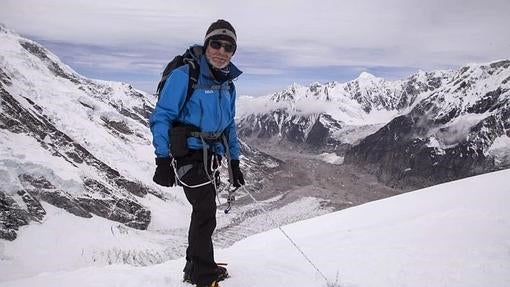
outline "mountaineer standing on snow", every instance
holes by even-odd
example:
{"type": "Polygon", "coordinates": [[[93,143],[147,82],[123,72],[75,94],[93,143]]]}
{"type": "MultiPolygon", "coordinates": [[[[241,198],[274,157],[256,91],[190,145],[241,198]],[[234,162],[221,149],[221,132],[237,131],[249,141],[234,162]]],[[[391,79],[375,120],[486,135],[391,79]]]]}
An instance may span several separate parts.
{"type": "Polygon", "coordinates": [[[185,54],[184,65],[182,57],[162,84],[160,97],[150,119],[150,125],[153,136],[153,144],[155,148],[157,166],[153,179],[158,185],[173,186],[176,182],[183,186],[186,196],[192,207],[192,212],[186,254],[187,263],[184,269],[184,281],[200,286],[217,287],[217,282],[229,277],[226,268],[217,265],[214,258],[213,245],[211,237],[216,226],[216,188],[219,183],[217,167],[221,164],[222,157],[227,159],[229,166],[229,181],[235,187],[239,187],[245,183],[239,164],[240,149],[234,120],[236,92],[233,82],[242,72],[230,62],[237,48],[237,39],[235,30],[231,24],[224,20],[218,20],[211,24],[206,33],[203,46],[193,46],[185,54]]]}

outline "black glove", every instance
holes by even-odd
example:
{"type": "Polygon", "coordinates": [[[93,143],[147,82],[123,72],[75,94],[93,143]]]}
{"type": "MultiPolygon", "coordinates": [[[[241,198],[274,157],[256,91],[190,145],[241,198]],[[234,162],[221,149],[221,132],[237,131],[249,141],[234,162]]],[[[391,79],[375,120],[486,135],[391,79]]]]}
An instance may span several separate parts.
{"type": "Polygon", "coordinates": [[[153,179],[154,182],[162,186],[170,187],[175,185],[175,176],[173,168],[171,164],[172,160],[173,159],[169,157],[165,157],[163,158],[156,158],[156,165],[157,165],[153,179]]]}
{"type": "Polygon", "coordinates": [[[240,169],[239,164],[239,160],[231,160],[231,164],[233,179],[234,182],[232,183],[234,187],[238,188],[239,187],[242,185],[245,185],[245,182],[243,174],[240,169]]]}

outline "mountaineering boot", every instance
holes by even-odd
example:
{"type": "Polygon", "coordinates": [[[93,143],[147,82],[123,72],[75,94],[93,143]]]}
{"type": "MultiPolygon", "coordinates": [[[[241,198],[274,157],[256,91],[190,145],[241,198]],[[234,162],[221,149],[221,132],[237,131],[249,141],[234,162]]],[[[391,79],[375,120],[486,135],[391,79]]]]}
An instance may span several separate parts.
{"type": "Polygon", "coordinates": [[[198,287],[220,287],[218,283],[215,281],[211,282],[210,284],[206,285],[195,285],[198,287]]]}
{"type": "Polygon", "coordinates": [[[183,281],[183,282],[187,283],[194,284],[194,283],[191,278],[191,274],[186,272],[184,272],[183,281]]]}
{"type": "MultiPolygon", "coordinates": [[[[225,279],[230,277],[230,276],[226,268],[222,266],[218,265],[217,266],[217,271],[216,269],[217,276],[215,281],[218,282],[225,280],[225,279]]],[[[196,283],[192,280],[191,276],[191,273],[187,272],[184,272],[183,278],[183,282],[192,284],[196,283]]]]}
{"type": "Polygon", "coordinates": [[[229,277],[230,277],[228,272],[226,268],[222,266],[218,265],[217,268],[217,278],[216,280],[217,282],[222,281],[229,277]]]}

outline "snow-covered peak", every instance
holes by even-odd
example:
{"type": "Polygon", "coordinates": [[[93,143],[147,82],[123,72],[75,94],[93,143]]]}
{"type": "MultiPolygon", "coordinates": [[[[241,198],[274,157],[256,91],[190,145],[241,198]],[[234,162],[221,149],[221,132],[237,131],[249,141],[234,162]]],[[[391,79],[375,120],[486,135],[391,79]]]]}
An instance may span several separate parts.
{"type": "Polygon", "coordinates": [[[372,95],[371,90],[380,89],[380,88],[384,89],[387,88],[388,84],[392,85],[384,79],[379,77],[374,76],[374,75],[364,71],[355,79],[346,83],[346,89],[349,89],[351,85],[359,88],[359,92],[364,94],[363,97],[371,97],[372,95]]]}
{"type": "MultiPolygon", "coordinates": [[[[74,139],[88,147],[100,148],[99,152],[110,152],[114,154],[119,152],[118,148],[109,151],[103,150],[119,139],[115,134],[101,135],[98,131],[98,127],[106,123],[118,122],[125,127],[125,131],[131,134],[147,134],[143,131],[147,122],[147,111],[152,109],[155,99],[143,92],[136,90],[129,85],[124,83],[95,80],[88,79],[80,75],[68,66],[61,62],[57,56],[39,44],[10,31],[0,34],[0,66],[3,75],[10,80],[10,84],[3,87],[12,95],[23,95],[20,101],[28,106],[32,105],[28,101],[35,103],[54,121],[58,128],[64,131],[74,139]],[[93,131],[93,136],[83,133],[83,129],[93,131]]],[[[143,138],[144,143],[149,141],[148,136],[140,136],[131,140],[138,142],[143,138]]]]}
{"type": "Polygon", "coordinates": [[[398,104],[401,94],[400,89],[401,85],[401,81],[390,82],[372,75],[368,73],[364,72],[357,79],[344,83],[335,82],[321,83],[317,82],[307,86],[296,84],[291,85],[288,89],[274,93],[269,99],[273,103],[263,104],[266,98],[260,98],[256,100],[257,104],[253,106],[248,106],[242,107],[238,105],[241,112],[237,115],[240,117],[247,115],[260,113],[262,107],[267,108],[265,112],[279,111],[286,111],[294,115],[328,114],[337,120],[346,123],[355,125],[377,123],[381,121],[380,113],[387,113],[390,117],[384,117],[383,121],[388,121],[399,112],[398,104]],[[378,114],[375,118],[372,114],[378,114]]]}
{"type": "MultiPolygon", "coordinates": [[[[404,80],[388,81],[363,71],[357,79],[343,83],[334,82],[324,83],[314,83],[309,86],[303,86],[295,83],[285,90],[274,93],[270,99],[278,104],[264,105],[268,108],[267,113],[276,110],[286,109],[294,113],[302,114],[327,113],[331,115],[336,119],[349,124],[361,124],[380,123],[379,119],[372,121],[370,114],[385,112],[390,112],[394,116],[408,112],[417,104],[432,96],[433,92],[441,90],[454,96],[442,100],[446,102],[453,100],[458,101],[467,107],[479,100],[482,95],[483,91],[492,90],[499,88],[506,89],[510,86],[509,73],[510,60],[502,60],[481,64],[471,64],[464,66],[457,70],[441,70],[425,72],[421,70],[404,80]]],[[[250,109],[244,109],[248,114],[250,109]]],[[[247,114],[241,113],[241,117],[247,114]]],[[[387,122],[392,118],[386,118],[387,122]]],[[[262,102],[261,98],[258,102],[262,102]]]]}
{"type": "Polygon", "coordinates": [[[504,136],[510,132],[508,128],[510,121],[510,61],[505,60],[484,64],[471,64],[454,71],[439,71],[426,73],[420,72],[410,77],[404,84],[401,103],[409,107],[402,115],[394,119],[385,126],[353,147],[346,153],[345,162],[377,169],[380,177],[390,184],[397,182],[404,185],[424,186],[432,183],[443,182],[470,175],[508,167],[510,163],[508,159],[509,149],[500,149],[498,142],[504,142],[504,136]],[[491,145],[499,147],[491,149],[491,145]],[[388,161],[380,159],[392,159],[388,161]]]}
{"type": "MultiPolygon", "coordinates": [[[[412,129],[402,130],[413,147],[420,146],[412,143],[413,139],[420,141],[424,138],[435,138],[442,148],[454,147],[461,142],[469,141],[469,145],[478,146],[474,149],[485,155],[493,141],[504,133],[508,133],[508,111],[510,104],[510,60],[501,60],[482,64],[470,64],[455,70],[420,71],[402,80],[390,81],[367,74],[362,74],[357,79],[344,83],[332,82],[323,84],[314,83],[307,87],[295,85],[270,97],[240,99],[238,103],[239,131],[243,136],[269,138],[273,137],[299,143],[304,143],[315,149],[319,147],[326,151],[338,151],[338,147],[344,144],[359,144],[362,139],[375,132],[399,116],[409,116],[414,125],[412,129]]],[[[369,158],[373,154],[372,149],[377,142],[385,147],[384,140],[367,143],[363,148],[369,158]]],[[[397,141],[404,145],[408,142],[401,139],[397,141]]],[[[442,162],[447,166],[449,159],[442,162]]],[[[507,160],[498,160],[506,164],[507,160]]],[[[395,151],[405,149],[398,147],[395,151]]],[[[405,124],[397,129],[404,128],[405,124]]]]}
{"type": "Polygon", "coordinates": [[[356,80],[373,80],[378,78],[372,74],[369,73],[365,71],[364,71],[362,72],[361,72],[359,76],[358,76],[356,80]]]}
{"type": "Polygon", "coordinates": [[[449,72],[436,72],[435,76],[447,75],[447,77],[443,77],[441,85],[431,93],[426,94],[426,96],[419,99],[413,107],[414,113],[423,113],[424,107],[427,111],[428,115],[437,122],[446,123],[451,120],[460,116],[472,113],[481,114],[489,111],[490,107],[497,102],[509,105],[506,99],[510,98],[510,60],[502,60],[481,64],[469,64],[464,66],[457,70],[449,72]]]}
{"type": "Polygon", "coordinates": [[[65,77],[77,81],[83,77],[61,61],[57,56],[44,47],[33,41],[23,37],[8,28],[3,27],[0,36],[0,55],[1,55],[9,59],[2,59],[2,65],[3,69],[8,69],[13,67],[24,72],[31,72],[27,74],[22,74],[28,77],[39,74],[40,72],[49,73],[59,77],[65,77]]]}

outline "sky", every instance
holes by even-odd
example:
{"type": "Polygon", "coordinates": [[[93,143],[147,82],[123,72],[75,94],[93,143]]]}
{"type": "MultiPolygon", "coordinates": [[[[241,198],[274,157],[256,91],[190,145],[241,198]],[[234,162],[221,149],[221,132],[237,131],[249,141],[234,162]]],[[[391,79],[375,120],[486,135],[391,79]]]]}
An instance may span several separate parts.
{"type": "Polygon", "coordinates": [[[79,73],[92,78],[127,82],[144,91],[153,93],[164,67],[175,55],[183,53],[188,46],[202,43],[208,26],[217,19],[226,19],[232,23],[237,32],[238,48],[232,61],[245,73],[236,82],[239,95],[262,96],[286,88],[293,83],[307,85],[314,82],[347,81],[354,79],[363,71],[391,80],[402,79],[419,70],[451,69],[470,63],[481,63],[510,58],[510,37],[505,29],[510,26],[510,1],[504,0],[477,1],[473,0],[389,0],[385,1],[367,0],[345,1],[334,0],[314,1],[265,1],[205,1],[133,0],[117,1],[87,0],[1,0],[0,5],[0,22],[20,34],[43,44],[79,73]]]}

